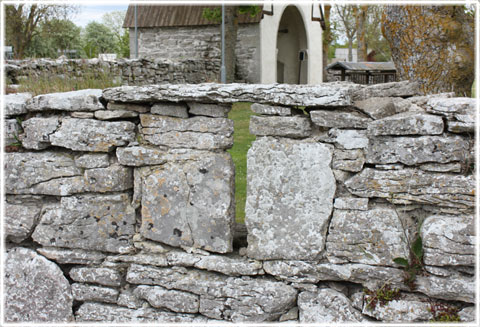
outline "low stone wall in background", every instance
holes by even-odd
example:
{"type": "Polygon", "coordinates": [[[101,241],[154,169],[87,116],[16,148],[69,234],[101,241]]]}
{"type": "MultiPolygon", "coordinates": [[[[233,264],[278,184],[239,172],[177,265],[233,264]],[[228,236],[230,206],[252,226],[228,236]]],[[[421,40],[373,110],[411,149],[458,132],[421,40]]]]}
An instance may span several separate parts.
{"type": "Polygon", "coordinates": [[[285,321],[306,323],[339,322],[417,322],[432,320],[445,312],[466,322],[475,320],[475,186],[474,167],[475,100],[444,94],[418,97],[418,85],[404,82],[367,86],[336,82],[317,86],[217,84],[129,86],[100,90],[89,90],[43,95],[14,94],[5,96],[6,139],[21,141],[22,147],[11,146],[5,156],[5,219],[6,247],[5,278],[5,317],[7,321],[80,322],[194,322],[227,321],[240,322],[285,321]],[[226,118],[231,104],[240,101],[253,102],[250,131],[257,136],[248,153],[246,231],[234,223],[234,165],[226,150],[233,145],[233,122],[226,118]],[[411,283],[405,282],[405,269],[392,259],[409,258],[416,235],[422,236],[423,266],[411,283]],[[373,293],[390,288],[400,291],[391,302],[373,293]]]}

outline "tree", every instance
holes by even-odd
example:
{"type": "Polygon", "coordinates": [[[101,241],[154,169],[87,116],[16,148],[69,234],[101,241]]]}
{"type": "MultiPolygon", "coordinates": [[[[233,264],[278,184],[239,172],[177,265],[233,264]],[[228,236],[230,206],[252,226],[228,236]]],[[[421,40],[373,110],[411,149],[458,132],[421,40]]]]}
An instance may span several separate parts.
{"type": "Polygon", "coordinates": [[[368,6],[366,27],[365,38],[367,49],[369,48],[375,51],[375,57],[374,57],[376,61],[391,61],[391,56],[390,47],[388,42],[383,35],[381,27],[382,26],[381,22],[384,9],[384,5],[371,5],[368,6]]]}
{"type": "Polygon", "coordinates": [[[336,29],[340,32],[344,32],[348,42],[348,61],[353,61],[353,55],[352,57],[353,47],[353,43],[356,37],[356,23],[355,19],[354,10],[355,6],[347,5],[335,5],[335,12],[339,19],[339,24],[336,24],[336,29]]]}
{"type": "Polygon", "coordinates": [[[325,30],[323,31],[323,35],[322,39],[323,43],[322,51],[323,69],[323,81],[326,82],[328,81],[326,67],[328,63],[329,53],[329,48],[331,44],[335,39],[335,35],[331,25],[330,18],[331,9],[331,5],[325,5],[324,10],[325,30]]]}
{"type": "Polygon", "coordinates": [[[354,7],[354,14],[356,19],[357,45],[357,59],[359,62],[363,62],[367,61],[367,50],[366,33],[367,15],[368,7],[370,7],[366,5],[362,5],[358,7],[354,7]]]}
{"type": "Polygon", "coordinates": [[[45,23],[55,18],[66,19],[78,10],[77,6],[67,5],[55,5],[51,4],[47,5],[27,4],[19,4],[15,5],[5,5],[5,23],[6,43],[14,47],[14,54],[15,58],[20,59],[24,57],[26,51],[31,44],[34,37],[39,34],[40,30],[39,28],[42,23],[45,23]]]}
{"type": "Polygon", "coordinates": [[[129,33],[128,29],[123,29],[123,22],[127,11],[114,11],[107,13],[102,16],[102,24],[108,27],[115,37],[117,53],[118,57],[129,57],[130,53],[129,48],[129,33]]]}
{"type": "Polygon", "coordinates": [[[463,6],[410,6],[387,6],[383,18],[383,32],[391,47],[393,60],[400,78],[418,81],[424,94],[453,91],[459,95],[470,96],[471,88],[474,78],[474,17],[467,12],[463,6]]]}
{"type": "Polygon", "coordinates": [[[84,40],[85,46],[84,48],[85,52],[90,58],[98,56],[99,53],[116,53],[117,49],[117,45],[115,41],[115,37],[108,27],[100,23],[96,22],[91,22],[85,27],[85,31],[84,40]]]}

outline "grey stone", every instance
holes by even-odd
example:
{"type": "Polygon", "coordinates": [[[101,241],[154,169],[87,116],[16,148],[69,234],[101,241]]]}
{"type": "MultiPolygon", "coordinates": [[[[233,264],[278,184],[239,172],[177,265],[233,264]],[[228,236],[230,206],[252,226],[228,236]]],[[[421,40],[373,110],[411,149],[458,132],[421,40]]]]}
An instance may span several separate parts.
{"type": "Polygon", "coordinates": [[[120,164],[128,166],[135,166],[156,165],[163,164],[167,161],[166,156],[166,150],[158,147],[136,146],[131,146],[133,147],[117,148],[116,155],[120,164]]]}
{"type": "Polygon", "coordinates": [[[95,117],[94,112],[71,112],[70,116],[73,118],[86,119],[91,119],[95,117]]]}
{"type": "Polygon", "coordinates": [[[304,116],[252,116],[250,118],[249,130],[251,134],[259,136],[281,136],[295,138],[302,138],[310,136],[312,130],[310,121],[308,117],[304,116]]]}
{"type": "Polygon", "coordinates": [[[310,283],[317,284],[320,280],[317,273],[316,262],[311,262],[292,260],[270,260],[263,262],[263,268],[266,273],[274,276],[280,279],[288,282],[297,283],[310,283]]]}
{"type": "Polygon", "coordinates": [[[326,288],[327,289],[320,289],[316,292],[301,292],[298,297],[299,317],[299,323],[316,323],[349,322],[361,322],[365,320],[360,312],[353,307],[349,299],[343,294],[335,290],[326,288]]]}
{"type": "Polygon", "coordinates": [[[246,257],[234,256],[223,256],[212,255],[208,256],[199,256],[199,260],[193,266],[199,269],[205,269],[210,271],[214,271],[233,276],[259,275],[264,273],[262,267],[262,262],[245,258],[246,257]]]}
{"type": "Polygon", "coordinates": [[[378,303],[373,310],[366,305],[372,300],[370,295],[366,295],[365,298],[362,313],[372,317],[379,321],[386,322],[402,323],[409,322],[422,322],[429,321],[434,318],[430,310],[431,303],[427,302],[428,298],[418,296],[411,294],[402,294],[401,298],[390,301],[384,304],[378,303]]]}
{"type": "Polygon", "coordinates": [[[326,255],[329,261],[337,264],[349,262],[353,262],[374,265],[391,266],[395,265],[393,259],[399,257],[407,258],[409,253],[406,237],[406,231],[403,229],[402,224],[395,210],[387,208],[375,208],[367,211],[349,210],[334,210],[332,219],[329,226],[329,231],[326,243],[326,255]]]}
{"type": "Polygon", "coordinates": [[[5,302],[3,310],[5,322],[33,322],[37,323],[42,322],[73,322],[72,306],[73,302],[70,284],[59,267],[52,262],[39,255],[34,250],[18,247],[9,250],[5,256],[3,294],[5,302]]]}
{"type": "Polygon", "coordinates": [[[264,105],[266,104],[253,103],[251,106],[251,110],[255,113],[265,115],[291,116],[292,114],[292,109],[289,107],[280,106],[264,105]]]}
{"type": "Polygon", "coordinates": [[[173,132],[157,133],[156,129],[148,128],[143,128],[140,132],[144,134],[144,139],[148,142],[155,145],[165,146],[173,148],[187,148],[203,150],[211,150],[213,151],[221,149],[230,149],[233,145],[233,134],[228,135],[194,132],[173,132]]]}
{"type": "Polygon", "coordinates": [[[354,100],[359,100],[371,98],[376,97],[409,97],[419,95],[421,94],[420,85],[418,82],[411,82],[407,80],[405,81],[375,84],[367,86],[361,89],[354,92],[352,96],[354,100]]]}
{"type": "Polygon", "coordinates": [[[156,103],[152,106],[151,111],[152,114],[182,118],[187,118],[189,117],[187,109],[187,105],[178,103],[162,102],[164,103],[156,103]]]}
{"type": "Polygon", "coordinates": [[[405,99],[399,98],[394,99],[394,102],[396,113],[413,112],[425,112],[425,110],[417,104],[412,101],[413,98],[409,98],[405,99]]]}
{"type": "Polygon", "coordinates": [[[141,233],[145,238],[175,246],[191,246],[209,251],[224,253],[232,251],[234,212],[234,169],[232,160],[229,154],[216,154],[212,153],[199,159],[185,162],[169,162],[161,167],[142,170],[142,218],[141,233]]]}
{"type": "Polygon", "coordinates": [[[314,124],[321,127],[349,128],[366,129],[368,124],[373,121],[372,119],[363,114],[355,111],[343,110],[315,110],[310,112],[311,119],[314,124]]]}
{"type": "Polygon", "coordinates": [[[97,110],[99,111],[95,111],[94,116],[96,119],[103,120],[109,120],[125,118],[129,118],[138,117],[139,113],[134,111],[128,110],[97,110]]]}
{"type": "Polygon", "coordinates": [[[43,111],[50,110],[73,111],[93,111],[105,109],[99,99],[102,95],[102,89],[86,89],[84,90],[55,93],[40,95],[34,97],[27,103],[26,107],[28,111],[43,111]]]}
{"type": "Polygon", "coordinates": [[[123,253],[132,250],[132,236],[135,231],[135,211],[130,205],[130,200],[128,194],[117,194],[113,195],[82,195],[62,198],[59,205],[48,208],[44,213],[32,236],[35,241],[45,246],[50,246],[102,251],[118,253],[123,253]]]}
{"type": "Polygon", "coordinates": [[[334,208],[336,209],[351,210],[360,210],[364,211],[368,210],[368,206],[369,200],[368,198],[363,198],[343,197],[338,197],[340,198],[335,198],[334,204],[334,208]]]}
{"type": "Polygon", "coordinates": [[[459,163],[450,163],[444,164],[434,163],[436,164],[430,163],[427,163],[419,165],[419,168],[425,171],[438,172],[451,172],[460,173],[462,170],[462,165],[459,163]]]}
{"type": "Polygon", "coordinates": [[[97,251],[84,250],[78,249],[66,249],[51,247],[43,247],[37,249],[37,252],[49,259],[55,261],[60,264],[80,264],[91,265],[98,264],[102,263],[107,256],[101,252],[97,251]]]}
{"type": "Polygon", "coordinates": [[[468,176],[426,172],[416,169],[390,170],[384,171],[367,168],[344,183],[352,194],[362,197],[378,197],[385,198],[392,203],[407,204],[416,203],[436,205],[435,206],[456,208],[458,210],[472,210],[475,206],[475,182],[473,176],[468,176]]]}
{"type": "Polygon", "coordinates": [[[374,119],[381,119],[386,117],[391,116],[396,114],[396,109],[392,98],[384,97],[374,97],[372,98],[368,98],[365,100],[355,101],[354,105],[359,109],[369,116],[374,119]]]}
{"type": "Polygon", "coordinates": [[[368,124],[368,128],[367,130],[368,134],[377,136],[380,135],[435,135],[442,134],[444,130],[444,125],[443,120],[440,116],[432,115],[420,112],[405,112],[407,113],[402,113],[374,121],[368,124]]]}
{"type": "Polygon", "coordinates": [[[123,255],[111,256],[107,257],[106,262],[115,262],[132,263],[144,265],[148,265],[166,267],[169,265],[166,255],[157,253],[149,254],[151,253],[139,253],[131,255],[123,255]]]}
{"type": "Polygon", "coordinates": [[[134,295],[132,290],[130,289],[126,289],[121,291],[118,297],[117,302],[118,305],[126,307],[132,309],[138,309],[142,307],[145,302],[144,300],[140,299],[135,295],[134,295]]]}
{"type": "Polygon", "coordinates": [[[318,257],[323,253],[328,222],[332,209],[336,183],[330,165],[332,158],[332,151],[328,146],[310,141],[302,141],[264,137],[257,139],[249,150],[247,156],[247,174],[250,178],[247,186],[246,215],[246,224],[248,231],[248,256],[257,259],[301,259],[312,260],[318,257]]]}
{"type": "Polygon", "coordinates": [[[429,217],[423,222],[421,232],[423,242],[424,256],[424,263],[428,265],[437,266],[453,266],[460,265],[471,266],[475,265],[475,231],[474,216],[469,216],[461,215],[455,216],[435,215],[429,217]]]}
{"type": "Polygon", "coordinates": [[[123,146],[134,140],[135,136],[135,124],[128,122],[109,122],[86,119],[64,118],[60,127],[55,133],[50,136],[50,141],[52,145],[64,147],[76,151],[107,152],[112,150],[117,146],[123,146]]]}
{"type": "Polygon", "coordinates": [[[107,287],[103,287],[99,286],[83,284],[79,283],[73,283],[71,286],[74,300],[83,302],[88,301],[100,302],[111,303],[116,303],[119,294],[118,290],[107,287]]]}
{"type": "Polygon", "coordinates": [[[16,93],[12,94],[3,95],[4,113],[5,117],[9,117],[23,114],[27,113],[26,104],[32,97],[32,94],[28,93],[16,93]]]}
{"type": "Polygon", "coordinates": [[[357,172],[361,171],[365,162],[365,156],[363,151],[358,149],[356,150],[343,150],[335,149],[332,164],[332,168],[335,169],[353,172],[357,172]]]}
{"type": "Polygon", "coordinates": [[[366,131],[362,130],[346,130],[331,128],[328,133],[332,140],[338,148],[347,150],[356,149],[365,149],[368,145],[368,139],[366,135],[366,131]]]}
{"type": "Polygon", "coordinates": [[[299,316],[299,308],[297,307],[292,307],[288,312],[284,314],[279,318],[279,322],[290,321],[297,321],[299,316]]]}
{"type": "Polygon", "coordinates": [[[18,123],[16,119],[5,119],[4,122],[4,145],[9,145],[20,142],[23,144],[22,138],[23,138],[21,126],[18,123]]]}
{"type": "Polygon", "coordinates": [[[5,212],[4,219],[4,234],[7,240],[19,243],[29,237],[33,230],[40,216],[41,206],[37,205],[14,204],[4,203],[4,208],[5,212]]]}
{"type": "Polygon", "coordinates": [[[147,286],[141,285],[136,288],[133,293],[139,297],[148,301],[151,306],[157,308],[165,308],[175,312],[190,313],[196,313],[199,311],[200,301],[199,296],[190,293],[174,290],[169,290],[159,286],[147,286]]]}
{"type": "Polygon", "coordinates": [[[212,117],[227,117],[228,113],[231,109],[231,105],[219,104],[212,104],[193,102],[188,102],[187,104],[189,108],[189,113],[193,115],[207,116],[212,117]]]}
{"type": "Polygon", "coordinates": [[[107,268],[99,267],[101,268],[89,267],[75,267],[70,270],[69,275],[74,281],[82,283],[89,283],[98,284],[106,286],[120,286],[122,282],[123,278],[121,273],[115,269],[107,268]]]}
{"type": "Polygon", "coordinates": [[[470,307],[466,307],[463,309],[458,313],[461,322],[474,322],[476,318],[476,310],[475,306],[468,306],[470,307]]]}
{"type": "Polygon", "coordinates": [[[108,101],[132,102],[191,101],[216,102],[220,103],[249,102],[291,106],[289,105],[308,106],[346,106],[351,105],[350,86],[342,87],[326,84],[318,85],[252,84],[206,84],[195,84],[173,85],[166,84],[160,85],[138,86],[125,86],[106,89],[103,93],[103,97],[108,101]]]}
{"type": "Polygon", "coordinates": [[[471,277],[457,276],[448,277],[428,276],[417,276],[416,281],[415,279],[416,290],[431,297],[445,300],[460,301],[471,303],[475,303],[475,278],[471,277]]]}
{"type": "Polygon", "coordinates": [[[96,168],[105,168],[109,166],[109,158],[108,154],[98,153],[84,153],[86,154],[82,154],[75,157],[75,166],[81,168],[89,168],[87,169],[96,168]]]}
{"type": "Polygon", "coordinates": [[[413,165],[432,162],[439,163],[447,163],[457,161],[465,162],[470,149],[470,145],[468,140],[459,136],[446,137],[438,136],[402,137],[379,136],[381,137],[370,138],[368,147],[366,153],[366,159],[367,163],[383,164],[396,163],[402,163],[406,165],[413,165]]]}
{"type": "Polygon", "coordinates": [[[124,191],[133,188],[133,172],[131,168],[125,167],[118,164],[114,164],[106,168],[94,168],[85,170],[84,176],[85,180],[85,191],[102,193],[124,191]]]}
{"type": "Polygon", "coordinates": [[[443,115],[448,119],[447,124],[449,132],[460,133],[466,132],[475,133],[476,108],[476,99],[472,98],[440,98],[430,98],[425,105],[427,112],[443,115]]]}
{"type": "Polygon", "coordinates": [[[144,104],[129,103],[115,102],[109,101],[107,105],[107,109],[110,110],[125,110],[132,111],[140,113],[145,113],[150,111],[150,105],[144,104]]]}

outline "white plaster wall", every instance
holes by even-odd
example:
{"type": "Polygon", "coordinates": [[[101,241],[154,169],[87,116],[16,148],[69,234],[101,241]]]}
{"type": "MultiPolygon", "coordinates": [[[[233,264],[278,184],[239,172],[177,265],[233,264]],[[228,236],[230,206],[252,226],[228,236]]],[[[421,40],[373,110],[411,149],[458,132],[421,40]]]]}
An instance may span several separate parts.
{"type": "MultiPolygon", "coordinates": [[[[261,83],[265,84],[276,83],[277,79],[277,55],[276,57],[278,27],[284,11],[288,4],[273,4],[274,16],[265,15],[260,24],[260,59],[261,83]]],[[[317,84],[322,83],[322,31],[319,21],[311,21],[311,16],[312,4],[295,4],[303,19],[307,36],[308,52],[308,84],[317,84]]],[[[270,6],[266,6],[265,10],[269,10],[270,6]]]]}

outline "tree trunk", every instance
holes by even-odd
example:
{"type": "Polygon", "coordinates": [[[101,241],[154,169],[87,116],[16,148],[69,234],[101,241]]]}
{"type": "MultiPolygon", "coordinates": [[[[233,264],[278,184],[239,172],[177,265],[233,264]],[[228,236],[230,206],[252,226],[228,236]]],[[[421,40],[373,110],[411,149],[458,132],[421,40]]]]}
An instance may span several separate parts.
{"type": "Polygon", "coordinates": [[[363,5],[357,11],[356,19],[357,31],[357,57],[359,62],[363,62],[367,61],[367,47],[365,35],[366,33],[366,18],[368,7],[369,6],[363,5]]]}
{"type": "Polygon", "coordinates": [[[348,61],[351,62],[353,61],[353,54],[352,56],[353,48],[353,37],[349,37],[351,38],[348,38],[348,61]]]}
{"type": "Polygon", "coordinates": [[[422,91],[426,94],[454,91],[457,95],[470,96],[471,88],[474,78],[474,19],[472,15],[467,14],[462,6],[387,6],[382,19],[382,31],[390,45],[393,60],[395,64],[399,78],[417,81],[420,83],[422,91]]]}
{"type": "Polygon", "coordinates": [[[235,68],[236,60],[235,51],[237,38],[238,22],[238,6],[225,6],[225,57],[226,79],[226,83],[233,83],[235,79],[235,68]]]}
{"type": "Polygon", "coordinates": [[[328,65],[328,52],[330,44],[332,40],[332,36],[330,22],[330,16],[331,6],[329,5],[325,5],[324,10],[325,10],[324,15],[326,29],[323,32],[323,46],[322,50],[323,70],[323,82],[328,82],[326,66],[328,65]]]}

